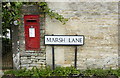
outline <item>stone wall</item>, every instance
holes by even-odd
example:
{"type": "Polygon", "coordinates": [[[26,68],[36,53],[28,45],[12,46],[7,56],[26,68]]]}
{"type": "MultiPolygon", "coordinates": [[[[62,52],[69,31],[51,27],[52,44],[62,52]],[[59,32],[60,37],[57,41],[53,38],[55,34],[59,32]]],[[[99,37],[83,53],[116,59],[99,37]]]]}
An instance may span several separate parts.
{"type": "Polygon", "coordinates": [[[45,28],[44,23],[45,25],[44,21],[45,23],[45,14],[43,12],[39,12],[38,7],[39,6],[34,5],[30,5],[28,6],[24,5],[21,9],[22,15],[21,19],[19,20],[21,20],[21,24],[18,28],[18,33],[19,31],[18,36],[18,40],[17,42],[18,48],[17,52],[14,52],[13,57],[14,64],[14,68],[20,69],[18,68],[24,68],[31,69],[33,67],[38,66],[36,67],[45,66],[46,64],[46,56],[45,51],[44,40],[45,28]],[[24,15],[40,15],[40,19],[39,17],[40,21],[40,49],[39,51],[25,50],[25,38],[24,23],[24,15]]]}
{"type": "MultiPolygon", "coordinates": [[[[58,35],[84,35],[85,37],[85,44],[82,46],[78,46],[77,67],[81,69],[92,68],[108,68],[112,67],[113,68],[117,68],[118,66],[118,3],[116,2],[48,2],[48,5],[53,11],[58,13],[69,19],[69,21],[67,21],[65,25],[64,25],[57,20],[53,19],[50,19],[49,16],[46,16],[45,33],[47,35],[53,35],[51,34],[58,35]]],[[[69,66],[74,65],[74,57],[75,47],[73,46],[55,46],[55,60],[56,66],[69,66]]],[[[51,46],[46,46],[46,61],[47,65],[52,65],[52,53],[51,46]]]]}
{"type": "MultiPolygon", "coordinates": [[[[30,69],[35,66],[40,67],[41,65],[43,66],[48,65],[52,66],[52,47],[50,46],[45,46],[44,43],[44,35],[53,35],[51,34],[58,35],[84,35],[85,37],[85,44],[82,46],[77,46],[78,53],[77,58],[77,68],[81,69],[92,68],[108,68],[112,67],[113,68],[117,68],[118,66],[118,2],[48,2],[48,6],[49,6],[51,10],[60,14],[69,19],[64,25],[56,19],[52,19],[47,15],[46,14],[46,18],[44,13],[38,11],[38,6],[23,6],[23,8],[21,8],[22,14],[22,15],[21,19],[22,23],[18,28],[19,33],[18,34],[18,39],[17,43],[18,47],[17,51],[13,54],[14,56],[13,61],[14,59],[14,64],[17,69],[22,68],[26,68],[30,69]],[[35,14],[40,15],[40,46],[41,50],[39,51],[26,51],[25,48],[24,26],[24,18],[23,20],[24,15],[28,15],[29,14],[35,14]]],[[[55,65],[58,66],[74,66],[74,60],[75,46],[55,46],[55,65]]]]}

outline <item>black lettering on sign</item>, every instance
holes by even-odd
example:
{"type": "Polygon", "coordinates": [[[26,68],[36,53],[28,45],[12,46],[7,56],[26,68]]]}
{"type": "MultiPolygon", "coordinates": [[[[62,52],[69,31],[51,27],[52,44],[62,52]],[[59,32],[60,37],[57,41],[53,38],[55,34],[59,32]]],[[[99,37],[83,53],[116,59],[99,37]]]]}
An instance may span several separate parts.
{"type": "Polygon", "coordinates": [[[72,36],[74,35],[53,35],[51,36],[45,36],[45,44],[48,45],[84,45],[84,36],[82,35],[72,36]]]}
{"type": "Polygon", "coordinates": [[[81,38],[76,38],[76,42],[81,42],[81,38]]]}
{"type": "Polygon", "coordinates": [[[81,42],[82,38],[69,38],[69,42],[81,42]]]}
{"type": "Polygon", "coordinates": [[[65,38],[47,38],[47,42],[65,42],[65,38]]]}
{"type": "Polygon", "coordinates": [[[56,41],[53,42],[58,42],[58,38],[54,38],[56,39],[52,38],[56,41]]]}
{"type": "Polygon", "coordinates": [[[47,38],[47,42],[51,42],[51,38],[47,38]]]}
{"type": "Polygon", "coordinates": [[[59,42],[65,42],[65,38],[59,38],[59,42]]]}

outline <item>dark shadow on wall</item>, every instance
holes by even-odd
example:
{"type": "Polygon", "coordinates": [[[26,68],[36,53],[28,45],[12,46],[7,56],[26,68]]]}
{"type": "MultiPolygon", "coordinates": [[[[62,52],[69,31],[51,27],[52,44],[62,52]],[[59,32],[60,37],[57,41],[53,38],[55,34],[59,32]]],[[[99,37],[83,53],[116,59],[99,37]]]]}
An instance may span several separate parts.
{"type": "Polygon", "coordinates": [[[2,14],[1,16],[2,10],[2,2],[0,0],[0,70],[2,70],[2,14]]]}

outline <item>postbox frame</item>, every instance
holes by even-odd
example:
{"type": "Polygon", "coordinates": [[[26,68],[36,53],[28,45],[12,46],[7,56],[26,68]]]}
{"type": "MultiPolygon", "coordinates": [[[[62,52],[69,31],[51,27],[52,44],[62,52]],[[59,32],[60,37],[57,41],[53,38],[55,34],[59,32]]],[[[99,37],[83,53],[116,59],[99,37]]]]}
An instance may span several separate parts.
{"type": "Polygon", "coordinates": [[[40,25],[39,20],[40,22],[39,17],[40,19],[39,15],[24,15],[24,24],[25,38],[25,50],[40,50],[40,25]],[[36,37],[30,37],[30,28],[33,28],[35,33],[34,32],[35,36],[36,37]]]}

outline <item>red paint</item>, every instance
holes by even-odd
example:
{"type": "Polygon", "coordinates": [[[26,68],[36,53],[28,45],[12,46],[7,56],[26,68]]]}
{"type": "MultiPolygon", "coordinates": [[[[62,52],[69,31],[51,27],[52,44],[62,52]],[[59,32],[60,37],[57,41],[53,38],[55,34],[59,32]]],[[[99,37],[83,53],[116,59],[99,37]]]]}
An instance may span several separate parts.
{"type": "Polygon", "coordinates": [[[40,28],[39,19],[39,15],[25,15],[24,17],[24,21],[25,35],[25,46],[26,50],[40,50],[40,28]],[[35,37],[30,37],[29,34],[29,28],[34,28],[35,30],[35,37]]]}

